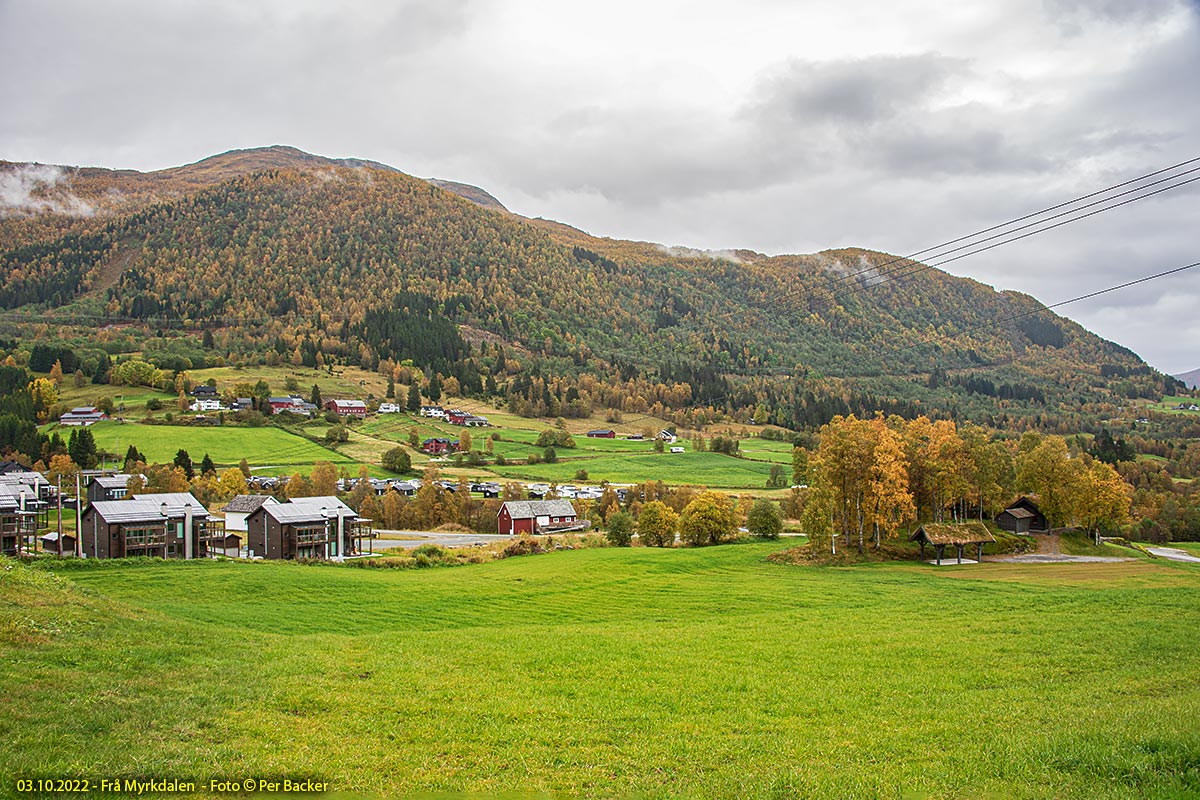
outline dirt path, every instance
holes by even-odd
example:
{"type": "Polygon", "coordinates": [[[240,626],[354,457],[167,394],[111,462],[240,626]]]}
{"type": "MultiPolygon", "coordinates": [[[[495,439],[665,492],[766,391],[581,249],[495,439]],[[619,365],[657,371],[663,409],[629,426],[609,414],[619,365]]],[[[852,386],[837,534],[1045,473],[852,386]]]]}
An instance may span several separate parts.
{"type": "Polygon", "coordinates": [[[985,557],[991,561],[1014,563],[1112,563],[1133,560],[1128,558],[1100,556],[1083,556],[1067,555],[1062,553],[1059,533],[1034,534],[1038,546],[1036,551],[1018,555],[999,556],[985,557]]]}
{"type": "Polygon", "coordinates": [[[1038,555],[1061,555],[1060,536],[1054,533],[1049,533],[1045,534],[1033,534],[1039,548],[1034,552],[1038,555]]]}

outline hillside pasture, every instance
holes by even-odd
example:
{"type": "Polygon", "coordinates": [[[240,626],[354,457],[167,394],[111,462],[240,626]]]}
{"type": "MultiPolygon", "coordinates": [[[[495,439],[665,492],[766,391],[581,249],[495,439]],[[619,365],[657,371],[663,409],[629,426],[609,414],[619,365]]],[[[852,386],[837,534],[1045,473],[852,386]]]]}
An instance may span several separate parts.
{"type": "Polygon", "coordinates": [[[493,471],[505,477],[561,483],[572,481],[577,470],[587,470],[589,482],[636,483],[661,480],[670,485],[689,485],[728,489],[760,489],[765,486],[770,470],[770,464],[709,452],[660,453],[571,457],[571,450],[560,450],[558,463],[521,464],[492,467],[493,471]]]}
{"type": "MultiPolygon", "coordinates": [[[[98,447],[122,458],[130,445],[135,445],[150,463],[171,463],[179,449],[187,450],[196,465],[206,452],[219,467],[237,466],[243,457],[254,470],[262,472],[286,472],[296,468],[308,472],[313,464],[323,460],[346,465],[354,463],[349,457],[321,446],[302,437],[272,426],[260,427],[152,425],[106,421],[91,426],[98,447]]],[[[60,428],[58,432],[65,437],[70,430],[60,428]]]]}
{"type": "Polygon", "coordinates": [[[1112,564],[929,566],[909,562],[835,569],[775,565],[763,560],[780,542],[694,550],[608,549],[565,552],[460,568],[392,571],[270,563],[89,563],[36,570],[5,562],[0,574],[0,685],[7,707],[0,719],[0,774],[11,776],[137,775],[198,780],[231,775],[309,776],[353,796],[477,795],[625,797],[937,797],[1116,798],[1193,796],[1200,791],[1200,686],[1187,678],[1200,668],[1200,568],[1143,561],[1112,564]]]}

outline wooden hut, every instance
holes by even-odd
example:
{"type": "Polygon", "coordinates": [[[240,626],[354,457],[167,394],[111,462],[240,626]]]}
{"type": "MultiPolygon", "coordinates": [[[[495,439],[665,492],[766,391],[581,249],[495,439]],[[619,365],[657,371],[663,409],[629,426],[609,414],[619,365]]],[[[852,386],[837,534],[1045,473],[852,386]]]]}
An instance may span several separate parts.
{"type": "Polygon", "coordinates": [[[910,537],[910,541],[918,541],[921,546],[921,559],[924,560],[925,545],[930,545],[935,549],[937,565],[941,565],[945,549],[949,546],[957,549],[957,563],[961,564],[965,547],[975,545],[977,562],[981,559],[983,545],[990,542],[994,544],[995,538],[981,522],[965,522],[963,523],[928,523],[922,526],[910,537]]]}
{"type": "Polygon", "coordinates": [[[1003,510],[995,519],[997,525],[1003,530],[1016,533],[1044,532],[1048,530],[1048,524],[1045,516],[1034,502],[1027,497],[1022,497],[1003,510]]]}

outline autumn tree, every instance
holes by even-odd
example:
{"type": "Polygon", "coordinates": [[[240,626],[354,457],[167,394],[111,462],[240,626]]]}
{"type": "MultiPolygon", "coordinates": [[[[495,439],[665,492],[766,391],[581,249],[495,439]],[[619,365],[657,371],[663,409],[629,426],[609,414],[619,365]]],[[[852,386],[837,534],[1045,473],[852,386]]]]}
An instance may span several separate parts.
{"type": "Polygon", "coordinates": [[[869,422],[874,463],[869,467],[866,493],[864,500],[867,505],[867,517],[873,528],[875,549],[881,547],[881,538],[895,538],[900,525],[915,516],[915,506],[908,487],[907,461],[905,457],[903,438],[879,416],[869,422]]]}
{"type": "Polygon", "coordinates": [[[637,520],[637,529],[640,542],[646,546],[668,547],[673,546],[679,519],[679,515],[671,508],[659,500],[652,500],[643,506],[637,520]]]}
{"type": "Polygon", "coordinates": [[[319,461],[314,464],[310,479],[314,496],[336,496],[338,476],[336,467],[330,461],[319,461]]]}
{"type": "Polygon", "coordinates": [[[808,464],[808,488],[805,492],[803,507],[800,514],[801,528],[807,538],[814,553],[829,549],[832,554],[836,554],[836,539],[834,521],[836,511],[834,493],[823,473],[825,467],[819,452],[810,457],[808,464]]]}
{"type": "Polygon", "coordinates": [[[702,493],[687,505],[680,517],[679,525],[681,541],[692,546],[699,546],[720,544],[733,539],[736,534],[735,515],[731,498],[723,493],[707,491],[702,493]]]}
{"type": "Polygon", "coordinates": [[[1118,526],[1128,521],[1132,491],[1112,465],[1096,459],[1084,470],[1079,470],[1078,477],[1076,519],[1078,525],[1094,535],[1098,545],[1101,528],[1118,526]]]}
{"type": "Polygon", "coordinates": [[[310,497],[315,495],[311,481],[297,471],[291,475],[286,483],[285,492],[285,496],[290,499],[300,497],[310,497]]]}
{"type": "Polygon", "coordinates": [[[218,502],[227,502],[235,496],[245,493],[246,489],[245,479],[241,471],[235,468],[230,468],[222,471],[211,487],[211,491],[218,502]]]}
{"type": "MultiPolygon", "coordinates": [[[[1019,453],[1016,465],[1017,489],[1023,492],[1037,495],[1039,508],[1046,516],[1052,527],[1060,527],[1069,523],[1076,508],[1074,495],[1078,482],[1078,472],[1082,467],[1081,461],[1072,458],[1065,440],[1060,436],[1053,435],[1046,437],[1034,446],[1019,453]]],[[[1023,438],[1022,448],[1026,443],[1023,438]]]]}

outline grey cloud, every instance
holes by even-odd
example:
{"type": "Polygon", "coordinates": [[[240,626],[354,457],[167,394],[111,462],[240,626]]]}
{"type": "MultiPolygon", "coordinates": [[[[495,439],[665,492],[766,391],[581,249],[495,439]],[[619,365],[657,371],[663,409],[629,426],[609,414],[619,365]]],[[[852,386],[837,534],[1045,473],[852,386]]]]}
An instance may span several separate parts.
{"type": "Polygon", "coordinates": [[[0,170],[0,218],[7,216],[21,216],[45,212],[74,216],[91,216],[95,211],[92,205],[73,194],[69,187],[69,178],[61,168],[54,166],[36,165],[17,165],[10,169],[0,170]]]}
{"type": "Polygon", "coordinates": [[[760,86],[760,99],[753,106],[753,114],[768,119],[778,116],[801,122],[817,121],[844,124],[879,123],[915,108],[923,108],[958,70],[965,67],[960,60],[929,53],[909,56],[880,56],[831,62],[791,61],[760,86]]]}
{"type": "Polygon", "coordinates": [[[1079,33],[1082,25],[1094,19],[1114,23],[1145,23],[1165,16],[1188,4],[1179,0],[1043,0],[1044,6],[1049,16],[1070,32],[1079,33]]]}

